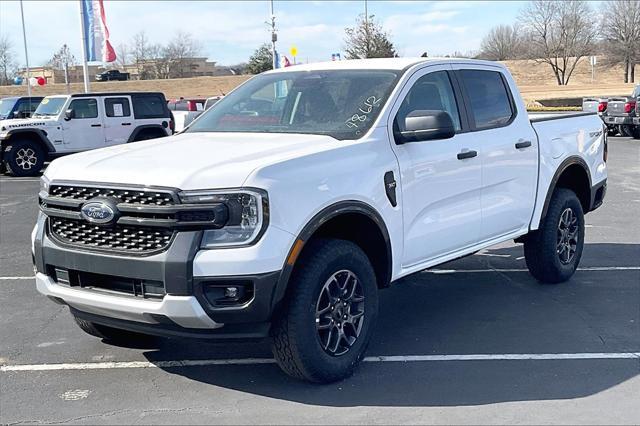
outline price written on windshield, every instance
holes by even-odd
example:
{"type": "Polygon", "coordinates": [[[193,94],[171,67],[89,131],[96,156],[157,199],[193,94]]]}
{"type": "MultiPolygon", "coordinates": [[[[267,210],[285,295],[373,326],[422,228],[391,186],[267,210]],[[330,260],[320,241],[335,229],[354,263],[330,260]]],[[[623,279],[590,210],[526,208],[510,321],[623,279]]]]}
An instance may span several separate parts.
{"type": "Polygon", "coordinates": [[[352,128],[359,128],[359,124],[366,122],[370,114],[374,108],[380,105],[382,99],[375,96],[370,96],[365,100],[363,105],[359,109],[360,114],[357,113],[351,116],[346,122],[347,127],[352,128]]]}

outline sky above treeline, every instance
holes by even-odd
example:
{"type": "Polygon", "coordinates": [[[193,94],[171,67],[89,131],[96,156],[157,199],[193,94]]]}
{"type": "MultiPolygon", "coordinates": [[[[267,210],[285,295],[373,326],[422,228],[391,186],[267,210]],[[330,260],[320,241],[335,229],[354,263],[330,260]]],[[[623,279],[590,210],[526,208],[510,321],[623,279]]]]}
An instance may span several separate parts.
{"type": "MultiPolygon", "coordinates": [[[[189,32],[200,42],[202,55],[220,64],[231,65],[245,61],[260,44],[270,41],[270,2],[266,0],[256,1],[117,1],[105,0],[105,11],[113,45],[130,42],[133,35],[143,29],[151,43],[166,44],[177,31],[189,32]]],[[[390,34],[400,56],[418,56],[427,51],[430,57],[478,50],[483,35],[494,25],[514,23],[525,2],[516,1],[374,1],[368,0],[368,12],[376,17],[390,34]]],[[[278,50],[288,56],[291,46],[297,46],[299,62],[330,60],[331,54],[344,52],[344,28],[353,25],[358,15],[364,12],[364,1],[275,1],[274,5],[279,38],[278,50]]],[[[81,39],[79,1],[24,1],[24,9],[30,64],[43,65],[63,43],[68,45],[77,59],[81,58],[81,39]]],[[[0,0],[0,34],[10,38],[20,65],[24,65],[20,5],[17,0],[0,0]]]]}

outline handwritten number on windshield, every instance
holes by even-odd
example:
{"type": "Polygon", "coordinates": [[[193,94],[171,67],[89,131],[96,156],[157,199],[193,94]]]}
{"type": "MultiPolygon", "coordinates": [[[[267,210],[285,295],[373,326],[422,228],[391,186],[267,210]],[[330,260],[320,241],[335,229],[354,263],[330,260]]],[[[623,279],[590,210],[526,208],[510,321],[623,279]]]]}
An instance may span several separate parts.
{"type": "Polygon", "coordinates": [[[360,114],[357,113],[352,115],[346,122],[346,126],[350,128],[359,128],[359,124],[367,121],[369,115],[373,110],[373,108],[379,106],[382,100],[382,99],[375,96],[370,96],[365,100],[363,105],[359,109],[360,114]]]}

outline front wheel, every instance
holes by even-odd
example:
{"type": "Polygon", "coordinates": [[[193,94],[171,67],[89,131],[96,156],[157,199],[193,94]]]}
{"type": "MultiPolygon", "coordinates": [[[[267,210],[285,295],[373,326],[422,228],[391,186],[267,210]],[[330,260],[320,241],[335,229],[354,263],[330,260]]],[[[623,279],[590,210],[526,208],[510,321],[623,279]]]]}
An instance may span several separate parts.
{"type": "Polygon", "coordinates": [[[546,215],[542,220],[540,228],[527,236],[524,244],[525,260],[530,273],[540,282],[553,284],[566,281],[571,278],[577,268],[581,258],[584,244],[584,215],[581,203],[573,191],[563,188],[557,188],[553,194],[546,215]]]}
{"type": "Polygon", "coordinates": [[[41,145],[31,140],[17,140],[9,143],[5,150],[4,156],[8,172],[12,175],[17,177],[36,176],[41,170],[44,165],[45,159],[45,152],[41,145]]]}
{"type": "Polygon", "coordinates": [[[633,129],[632,135],[634,139],[640,139],[640,124],[636,126],[633,129]]]}
{"type": "Polygon", "coordinates": [[[352,242],[334,239],[323,239],[310,242],[299,262],[299,268],[295,271],[289,284],[290,290],[284,309],[275,319],[272,331],[272,350],[281,369],[292,377],[318,383],[327,383],[343,379],[351,375],[363,357],[377,317],[378,305],[378,291],[374,272],[369,260],[363,251],[352,242]]]}

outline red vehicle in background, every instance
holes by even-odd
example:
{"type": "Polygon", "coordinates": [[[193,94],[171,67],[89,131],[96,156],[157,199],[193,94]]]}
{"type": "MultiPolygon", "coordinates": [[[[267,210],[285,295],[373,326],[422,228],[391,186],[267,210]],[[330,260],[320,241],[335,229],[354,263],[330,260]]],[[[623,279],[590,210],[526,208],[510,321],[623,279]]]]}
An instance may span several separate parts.
{"type": "Polygon", "coordinates": [[[169,100],[167,103],[169,110],[173,113],[175,124],[175,131],[177,132],[181,131],[192,121],[205,110],[206,98],[181,98],[169,100]]]}

